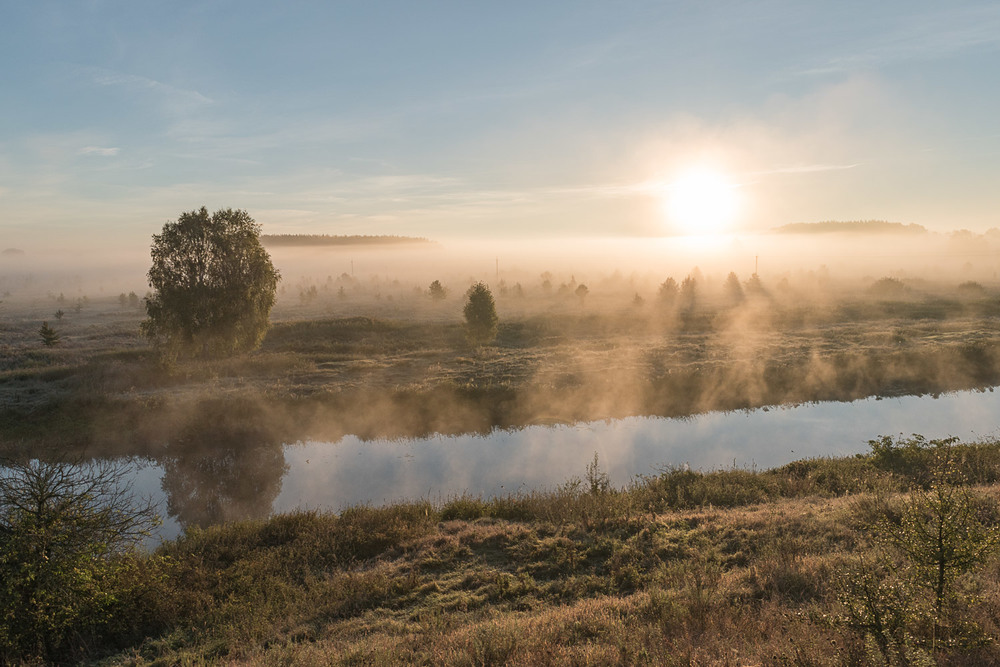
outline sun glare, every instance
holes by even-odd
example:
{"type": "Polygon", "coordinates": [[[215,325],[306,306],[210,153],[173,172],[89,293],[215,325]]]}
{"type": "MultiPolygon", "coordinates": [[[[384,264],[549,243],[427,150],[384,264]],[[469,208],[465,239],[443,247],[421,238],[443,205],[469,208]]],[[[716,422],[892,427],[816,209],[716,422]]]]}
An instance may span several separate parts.
{"type": "Polygon", "coordinates": [[[674,230],[682,234],[699,236],[714,235],[726,232],[732,224],[738,212],[739,204],[737,189],[722,173],[709,169],[700,168],[687,171],[664,188],[664,204],[669,223],[674,230]]]}

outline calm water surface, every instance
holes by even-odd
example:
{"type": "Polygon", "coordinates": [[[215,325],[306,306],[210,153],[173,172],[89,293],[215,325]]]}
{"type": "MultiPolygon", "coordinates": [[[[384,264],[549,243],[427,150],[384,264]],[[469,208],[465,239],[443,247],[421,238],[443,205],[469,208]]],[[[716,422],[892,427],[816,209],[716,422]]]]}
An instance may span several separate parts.
{"type": "Polygon", "coordinates": [[[358,503],[380,504],[403,499],[441,500],[464,493],[487,496],[554,487],[575,476],[582,477],[595,452],[614,485],[624,485],[638,475],[653,474],[665,467],[686,465],[703,470],[730,466],[768,468],[801,458],[848,455],[868,451],[867,441],[878,436],[919,433],[929,438],[957,436],[964,440],[1000,436],[1000,392],[961,392],[932,397],[871,398],[848,403],[823,403],[740,412],[710,413],[682,419],[640,417],[575,425],[534,426],[514,431],[497,431],[489,435],[444,436],[394,441],[366,441],[349,436],[338,442],[265,443],[183,451],[157,462],[140,461],[135,481],[136,490],[159,501],[166,518],[159,537],[168,538],[179,534],[183,525],[209,523],[248,516],[260,516],[302,508],[336,510],[358,503]]]}

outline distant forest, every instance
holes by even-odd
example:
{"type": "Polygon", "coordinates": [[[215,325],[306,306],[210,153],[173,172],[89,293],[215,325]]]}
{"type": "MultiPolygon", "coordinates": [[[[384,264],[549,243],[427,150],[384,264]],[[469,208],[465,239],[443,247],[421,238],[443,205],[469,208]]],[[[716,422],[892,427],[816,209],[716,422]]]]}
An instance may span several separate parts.
{"type": "Polygon", "coordinates": [[[848,221],[844,222],[828,221],[813,223],[793,223],[778,227],[773,230],[778,233],[795,234],[831,233],[881,233],[904,234],[920,234],[927,233],[927,229],[920,224],[907,224],[877,220],[867,220],[865,221],[848,221]]]}
{"type": "Polygon", "coordinates": [[[412,237],[389,235],[318,235],[296,234],[282,234],[280,235],[260,235],[261,242],[267,246],[330,246],[353,245],[378,245],[399,244],[430,243],[429,239],[418,237],[412,237]]]}

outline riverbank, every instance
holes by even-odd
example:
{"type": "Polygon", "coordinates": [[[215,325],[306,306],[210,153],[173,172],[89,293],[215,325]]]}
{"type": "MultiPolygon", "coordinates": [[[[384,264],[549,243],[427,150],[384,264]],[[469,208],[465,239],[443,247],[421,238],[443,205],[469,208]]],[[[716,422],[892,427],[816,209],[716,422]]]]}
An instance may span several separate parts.
{"type": "Polygon", "coordinates": [[[996,639],[1000,636],[1000,563],[996,542],[1000,528],[1000,442],[963,444],[882,438],[872,442],[870,455],[800,461],[773,470],[665,471],[620,489],[610,486],[598,460],[581,463],[581,475],[555,489],[486,500],[473,497],[350,509],[338,515],[306,512],[194,530],[149,555],[130,555],[112,580],[95,582],[114,591],[107,615],[75,626],[60,656],[102,664],[552,664],[752,664],[869,665],[931,659],[950,665],[992,664],[1000,660],[996,639]],[[923,544],[914,526],[933,527],[944,510],[960,530],[946,535],[960,551],[946,551],[946,586],[938,596],[927,569],[936,553],[906,547],[923,544]],[[947,553],[976,554],[958,564],[947,553]]]}

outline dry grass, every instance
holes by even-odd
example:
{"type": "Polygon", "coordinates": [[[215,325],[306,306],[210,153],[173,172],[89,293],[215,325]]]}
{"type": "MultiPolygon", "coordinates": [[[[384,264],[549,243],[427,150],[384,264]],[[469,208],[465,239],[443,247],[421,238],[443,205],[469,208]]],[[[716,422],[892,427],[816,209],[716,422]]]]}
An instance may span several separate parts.
{"type": "MultiPolygon", "coordinates": [[[[651,480],[624,490],[602,487],[599,470],[589,468],[589,489],[572,483],[558,490],[487,501],[465,496],[436,507],[426,503],[352,509],[340,515],[300,513],[194,531],[148,557],[147,568],[157,573],[136,617],[157,620],[145,629],[146,639],[103,659],[105,664],[566,665],[882,665],[882,654],[872,635],[851,623],[844,604],[855,596],[858,563],[882,563],[871,527],[890,490],[920,488],[923,457],[945,451],[933,443],[896,443],[908,473],[876,456],[828,462],[860,489],[876,478],[875,491],[821,496],[815,488],[776,483],[789,497],[741,501],[723,509],[707,500],[691,510],[648,505],[663,488],[651,480]],[[859,475],[858,460],[871,476],[859,475]]],[[[949,627],[964,628],[961,642],[933,644],[920,616],[905,616],[907,661],[923,657],[948,665],[992,664],[997,661],[1000,559],[993,553],[957,581],[949,627]]],[[[948,452],[980,469],[988,459],[969,455],[975,448],[1000,452],[998,444],[947,447],[948,452]]],[[[706,489],[754,485],[754,481],[717,472],[704,475],[706,489]]],[[[810,461],[753,475],[794,480],[810,461]]],[[[1000,496],[1000,485],[977,488],[985,512],[1000,496]]],[[[909,569],[904,564],[880,576],[906,587],[909,569]]],[[[982,514],[996,531],[998,512],[982,514]]]]}
{"type": "MultiPolygon", "coordinates": [[[[880,665],[870,645],[841,621],[837,581],[863,542],[850,527],[851,499],[828,500],[798,499],[725,511],[703,510],[651,515],[630,527],[586,531],[579,527],[491,520],[445,521],[417,529],[418,535],[400,541],[371,559],[297,575],[300,558],[274,552],[264,565],[262,555],[228,560],[222,576],[247,587],[264,575],[246,568],[283,569],[300,581],[278,588],[267,575],[267,594],[212,593],[217,602],[196,616],[198,620],[108,661],[117,664],[235,664],[634,665],[880,665]]],[[[985,646],[970,654],[940,651],[938,657],[948,664],[977,664],[1000,657],[985,646]]],[[[181,565],[203,550],[181,541],[169,556],[181,565]]],[[[976,620],[989,627],[986,607],[976,610],[976,620]]],[[[983,573],[989,597],[998,596],[983,573]]],[[[212,570],[201,561],[198,570],[212,570]]]]}

